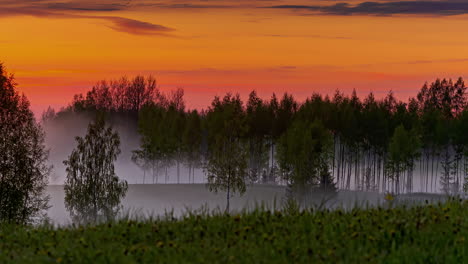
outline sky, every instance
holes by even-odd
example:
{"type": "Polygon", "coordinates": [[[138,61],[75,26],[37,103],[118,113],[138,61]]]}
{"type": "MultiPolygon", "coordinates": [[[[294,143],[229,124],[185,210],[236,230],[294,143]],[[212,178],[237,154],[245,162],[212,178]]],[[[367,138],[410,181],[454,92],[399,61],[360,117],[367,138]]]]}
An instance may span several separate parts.
{"type": "Polygon", "coordinates": [[[18,87],[30,100],[36,114],[51,106],[57,108],[68,105],[74,94],[87,91],[98,81],[140,74],[156,76],[161,91],[168,91],[179,87],[184,88],[188,108],[206,108],[216,94],[221,96],[228,92],[238,92],[245,98],[251,90],[256,90],[261,97],[269,98],[274,91],[278,94],[289,91],[301,100],[313,93],[332,94],[338,89],[348,94],[354,89],[362,95],[372,92],[381,97],[391,90],[402,100],[415,95],[424,82],[442,78],[468,77],[468,0],[434,0],[416,1],[370,0],[366,2],[355,0],[107,0],[96,1],[80,0],[0,0],[0,62],[4,63],[8,71],[15,74],[18,87]]]}

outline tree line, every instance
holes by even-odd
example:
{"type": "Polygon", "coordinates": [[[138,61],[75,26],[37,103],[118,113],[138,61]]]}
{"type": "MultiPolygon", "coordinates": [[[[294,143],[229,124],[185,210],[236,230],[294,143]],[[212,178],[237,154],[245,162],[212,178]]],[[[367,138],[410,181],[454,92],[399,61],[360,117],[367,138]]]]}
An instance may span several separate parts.
{"type": "Polygon", "coordinates": [[[189,170],[182,175],[192,180],[195,168],[203,168],[210,186],[223,186],[227,190],[244,190],[245,186],[238,182],[273,182],[294,185],[310,185],[326,188],[367,190],[384,192],[441,191],[448,193],[456,193],[464,189],[468,170],[468,129],[468,113],[466,87],[462,78],[455,81],[444,79],[424,84],[416,96],[405,102],[397,99],[392,92],[378,100],[372,92],[363,98],[359,98],[354,90],[350,96],[337,91],[330,97],[314,93],[301,103],[290,94],[286,93],[279,97],[274,94],[268,99],[260,98],[254,90],[249,95],[248,100],[244,103],[238,94],[229,93],[222,97],[216,96],[207,108],[200,111],[186,109],[182,88],[165,94],[159,90],[153,77],[138,76],[131,80],[125,78],[109,82],[101,81],[85,95],[77,95],[69,107],[61,112],[93,112],[98,110],[119,115],[131,113],[141,138],[141,147],[134,151],[133,160],[146,172],[151,173],[148,181],[156,182],[162,174],[167,178],[167,167],[176,166],[178,183],[181,177],[180,165],[184,164],[189,170]],[[140,102],[135,105],[115,102],[140,102]]]}
{"type": "MultiPolygon", "coordinates": [[[[362,99],[354,92],[349,96],[337,91],[331,96],[313,94],[303,102],[299,102],[290,94],[286,93],[279,97],[273,94],[270,99],[262,99],[252,90],[245,104],[238,94],[227,93],[224,97],[215,96],[209,107],[200,111],[186,109],[183,89],[162,93],[153,77],[138,76],[132,79],[124,78],[108,82],[102,80],[84,95],[75,95],[70,105],[57,112],[50,108],[42,115],[42,122],[60,122],[61,118],[78,114],[88,114],[93,117],[103,117],[111,123],[116,118],[125,117],[140,136],[140,147],[133,152],[132,160],[141,167],[144,174],[151,173],[149,177],[154,183],[163,175],[167,178],[168,167],[176,166],[178,183],[183,176],[193,181],[195,169],[202,168],[211,191],[226,191],[227,211],[232,193],[244,193],[249,183],[267,182],[285,184],[292,187],[312,187],[324,190],[350,189],[400,193],[411,192],[417,187],[423,191],[442,191],[446,193],[457,193],[467,189],[468,163],[468,113],[466,87],[461,78],[456,81],[442,79],[423,86],[416,96],[405,102],[396,99],[392,92],[377,100],[372,93],[362,99]],[[414,180],[417,172],[420,181],[414,180]]],[[[16,92],[14,78],[6,74],[0,64],[1,139],[0,143],[0,216],[2,220],[26,222],[40,214],[47,206],[47,197],[43,195],[51,167],[47,165],[47,151],[44,145],[44,134],[29,108],[28,100],[16,92]]],[[[120,200],[125,194],[128,185],[115,175],[113,164],[120,152],[118,134],[106,126],[104,119],[97,118],[88,128],[88,134],[83,138],[77,137],[77,146],[65,162],[67,167],[66,196],[67,207],[72,215],[86,215],[87,219],[107,218],[118,210],[120,200]]]]}

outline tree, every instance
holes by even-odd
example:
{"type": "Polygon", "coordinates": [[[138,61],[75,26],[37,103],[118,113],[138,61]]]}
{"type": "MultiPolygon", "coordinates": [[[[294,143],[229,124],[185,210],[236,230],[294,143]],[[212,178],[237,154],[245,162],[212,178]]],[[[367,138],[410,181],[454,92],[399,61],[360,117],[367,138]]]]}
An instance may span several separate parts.
{"type": "Polygon", "coordinates": [[[48,122],[54,120],[56,117],[56,113],[54,109],[49,106],[46,111],[43,112],[41,117],[41,121],[43,125],[48,122]]]}
{"type": "MultiPolygon", "coordinates": [[[[390,142],[389,147],[389,160],[387,164],[387,169],[389,177],[394,180],[395,191],[398,195],[400,192],[400,179],[405,171],[411,173],[414,167],[414,160],[419,156],[420,142],[418,137],[414,131],[407,131],[403,125],[399,125],[395,130],[390,142]]],[[[412,184],[412,178],[408,176],[408,181],[412,184]]]]}
{"type": "Polygon", "coordinates": [[[138,113],[142,106],[154,100],[157,93],[158,93],[156,79],[151,76],[146,78],[143,76],[136,76],[132,81],[130,85],[125,92],[127,103],[128,110],[135,113],[138,113]]]}
{"type": "Polygon", "coordinates": [[[143,184],[145,184],[146,175],[146,171],[148,171],[151,167],[151,165],[155,163],[154,159],[151,158],[151,153],[146,153],[147,149],[138,150],[133,150],[131,159],[143,172],[143,184]]]}
{"type": "MultiPolygon", "coordinates": [[[[268,138],[271,128],[273,120],[267,105],[257,95],[255,91],[252,91],[249,96],[246,108],[246,116],[248,128],[247,134],[249,143],[249,166],[251,177],[255,181],[259,180],[261,174],[266,176],[266,172],[268,165],[268,157],[269,151],[268,138]]],[[[262,179],[265,181],[268,179],[262,179]]]]}
{"type": "Polygon", "coordinates": [[[186,123],[185,128],[182,134],[183,147],[185,152],[185,159],[186,163],[189,168],[189,184],[190,181],[194,182],[195,173],[195,169],[201,164],[202,156],[201,143],[202,145],[202,137],[201,118],[197,111],[193,110],[187,114],[186,123]]]}
{"type": "Polygon", "coordinates": [[[163,139],[170,150],[170,155],[176,164],[177,170],[177,183],[180,184],[180,164],[184,150],[183,134],[185,129],[186,120],[185,105],[184,98],[183,100],[184,91],[182,88],[178,88],[176,91],[172,91],[165,114],[165,123],[168,127],[165,127],[166,135],[163,139]]]}
{"type": "MultiPolygon", "coordinates": [[[[167,169],[177,156],[179,156],[182,145],[181,140],[183,129],[183,112],[174,110],[176,109],[168,104],[169,105],[158,104],[154,102],[150,102],[144,106],[139,113],[138,128],[141,138],[140,149],[134,152],[134,161],[138,161],[140,159],[144,159],[152,162],[153,172],[153,176],[155,176],[157,167],[157,163],[163,164],[167,171],[167,169]]],[[[166,174],[166,182],[167,180],[167,173],[166,174]]]]}
{"type": "Polygon", "coordinates": [[[104,119],[101,115],[94,122],[89,124],[87,134],[84,138],[76,136],[77,146],[72,152],[68,159],[64,161],[66,168],[67,176],[64,188],[65,190],[65,205],[71,216],[74,221],[86,223],[112,219],[118,212],[120,208],[120,201],[125,195],[128,188],[127,182],[119,180],[114,169],[114,163],[120,153],[120,142],[119,135],[110,127],[106,127],[104,119]]]}
{"type": "Polygon", "coordinates": [[[246,132],[246,121],[239,95],[234,96],[227,94],[221,102],[216,96],[207,115],[207,124],[209,148],[208,160],[205,169],[207,176],[209,190],[215,192],[222,191],[226,191],[226,212],[229,212],[230,204],[230,196],[235,193],[243,194],[246,190],[246,180],[248,176],[248,151],[245,140],[243,138],[246,132]]]}
{"type": "MultiPolygon", "coordinates": [[[[338,90],[332,98],[314,94],[303,102],[297,102],[289,93],[277,98],[274,93],[270,100],[262,100],[255,91],[251,92],[244,108],[238,99],[238,114],[246,119],[241,122],[245,127],[226,132],[223,127],[225,119],[223,112],[229,104],[218,97],[209,111],[193,112],[185,110],[182,88],[168,94],[160,93],[153,78],[138,78],[97,83],[86,95],[76,95],[71,106],[66,109],[69,113],[82,112],[93,114],[98,111],[104,111],[114,116],[124,116],[135,122],[134,127],[138,118],[138,130],[142,140],[140,150],[136,151],[133,160],[144,170],[153,170],[153,180],[159,166],[166,168],[166,180],[168,167],[177,164],[177,175],[181,174],[179,162],[184,161],[193,177],[193,168],[209,160],[220,137],[226,136],[235,141],[242,153],[246,151],[250,180],[262,177],[264,182],[278,180],[278,151],[279,139],[292,128],[297,119],[309,124],[314,120],[319,121],[327,132],[331,133],[333,142],[331,163],[327,165],[331,172],[321,174],[324,179],[328,177],[335,178],[337,187],[347,189],[385,191],[392,182],[403,180],[398,186],[412,192],[413,169],[420,174],[420,191],[436,191],[448,181],[453,188],[461,189],[468,166],[466,131],[467,123],[467,89],[462,78],[455,82],[445,79],[425,84],[415,98],[411,98],[406,102],[398,100],[391,91],[381,100],[371,93],[366,97],[359,98],[356,91],[346,96],[338,90]],[[392,136],[400,124],[409,133],[417,137],[422,158],[413,160],[412,168],[407,166],[411,160],[400,161],[396,153],[389,153],[391,143],[395,151],[398,141],[391,142],[392,136]],[[240,131],[241,135],[234,137],[228,136],[240,131]],[[441,172],[444,181],[438,181],[441,172]]],[[[63,111],[59,111],[54,119],[63,118],[63,111]]],[[[54,117],[54,113],[46,113],[45,117],[54,117]]],[[[230,94],[229,101],[237,99],[230,94]]]]}
{"type": "Polygon", "coordinates": [[[0,222],[6,221],[11,223],[24,224],[36,222],[45,215],[45,211],[48,207],[49,196],[44,194],[51,168],[47,163],[48,153],[44,144],[44,132],[35,119],[27,99],[24,95],[20,96],[16,90],[13,76],[8,76],[2,64],[0,64],[0,222]]]}
{"type": "Polygon", "coordinates": [[[442,156],[441,164],[442,166],[442,173],[440,179],[441,191],[447,195],[454,194],[457,192],[458,187],[456,184],[455,180],[456,172],[455,162],[452,158],[451,160],[450,150],[448,146],[447,146],[442,156]]]}
{"type": "Polygon", "coordinates": [[[113,80],[109,82],[103,80],[94,85],[91,90],[87,92],[85,97],[81,94],[75,95],[71,105],[66,109],[76,112],[94,112],[98,111],[122,113],[138,114],[142,107],[148,103],[163,99],[157,87],[156,79],[152,76],[146,77],[139,75],[130,80],[125,77],[117,80],[113,80]]]}
{"type": "Polygon", "coordinates": [[[305,120],[295,120],[288,131],[280,138],[278,149],[278,160],[284,179],[291,185],[300,187],[313,186],[318,186],[324,189],[331,190],[335,190],[333,179],[330,173],[330,164],[332,160],[333,150],[333,138],[330,132],[326,130],[320,121],[316,120],[311,123],[305,120]]]}

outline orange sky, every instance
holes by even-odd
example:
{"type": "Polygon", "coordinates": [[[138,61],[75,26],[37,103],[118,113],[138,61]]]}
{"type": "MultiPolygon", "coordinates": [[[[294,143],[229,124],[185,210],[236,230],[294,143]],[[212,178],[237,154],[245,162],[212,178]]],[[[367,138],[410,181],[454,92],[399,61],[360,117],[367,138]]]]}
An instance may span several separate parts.
{"type": "Polygon", "coordinates": [[[344,5],[337,1],[312,0],[308,1],[255,0],[249,1],[172,0],[164,1],[142,0],[124,1],[104,0],[97,4],[83,0],[28,0],[22,1],[0,0],[0,59],[11,73],[15,74],[20,90],[25,92],[37,114],[50,105],[57,108],[70,102],[73,94],[86,91],[98,80],[116,78],[123,75],[152,74],[156,76],[163,91],[179,87],[185,88],[187,106],[200,108],[208,105],[214,95],[221,95],[228,91],[239,92],[244,95],[254,88],[263,96],[289,91],[301,98],[316,92],[332,93],[338,88],[348,93],[354,87],[362,94],[372,91],[379,95],[391,90],[402,99],[415,94],[423,83],[439,77],[455,78],[468,76],[468,14],[468,5],[458,0],[430,1],[379,1],[365,5],[358,1],[343,1],[344,5]]]}

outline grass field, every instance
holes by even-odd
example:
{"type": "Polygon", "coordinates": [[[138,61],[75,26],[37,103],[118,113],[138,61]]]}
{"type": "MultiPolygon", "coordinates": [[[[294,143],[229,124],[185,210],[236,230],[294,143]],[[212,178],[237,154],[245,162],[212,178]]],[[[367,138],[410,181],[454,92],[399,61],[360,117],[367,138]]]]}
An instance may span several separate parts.
{"type": "Polygon", "coordinates": [[[383,208],[323,211],[302,211],[292,210],[272,212],[259,210],[239,215],[211,214],[188,214],[182,219],[167,217],[163,219],[138,221],[132,220],[125,220],[93,226],[60,228],[56,227],[24,227],[3,225],[0,229],[0,263],[176,263],[345,263],[468,263],[468,202],[450,201],[442,204],[409,207],[383,208]]]}

